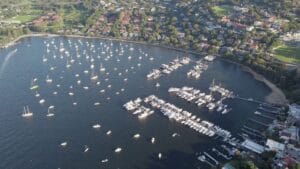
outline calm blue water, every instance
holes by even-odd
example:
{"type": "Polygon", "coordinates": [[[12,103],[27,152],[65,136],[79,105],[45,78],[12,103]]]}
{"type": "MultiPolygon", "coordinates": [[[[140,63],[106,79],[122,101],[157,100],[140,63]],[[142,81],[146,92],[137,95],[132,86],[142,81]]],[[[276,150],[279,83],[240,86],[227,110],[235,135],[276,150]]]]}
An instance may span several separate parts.
{"type": "MultiPolygon", "coordinates": [[[[224,116],[217,112],[209,112],[168,93],[168,87],[174,87],[191,86],[207,92],[209,86],[213,79],[240,96],[262,100],[270,91],[265,85],[257,81],[248,73],[242,71],[238,66],[218,60],[211,64],[206,72],[202,74],[199,80],[187,78],[186,73],[193,67],[195,63],[184,66],[171,74],[154,81],[147,81],[146,76],[148,72],[154,68],[158,68],[163,63],[167,63],[177,57],[183,57],[185,54],[167,49],[134,44],[92,39],[64,38],[60,37],[44,38],[33,37],[24,39],[16,45],[7,49],[0,49],[0,64],[1,68],[0,79],[0,168],[7,169],[57,169],[86,169],[109,168],[132,169],[168,168],[172,169],[181,168],[210,168],[207,164],[198,162],[194,153],[208,151],[213,147],[220,145],[219,141],[197,133],[175,122],[170,121],[158,111],[145,120],[141,121],[135,116],[123,109],[122,105],[129,100],[154,94],[204,119],[208,120],[236,134],[240,131],[241,126],[252,116],[258,105],[237,100],[225,100],[233,110],[224,116]],[[34,114],[32,118],[26,119],[21,116],[23,107],[28,105],[34,114]],[[90,80],[91,74],[91,56],[95,66],[93,74],[99,76],[100,86],[90,80]],[[34,78],[37,78],[39,98],[35,97],[35,93],[29,89],[34,78]],[[47,109],[51,105],[55,106],[53,118],[46,117],[47,109]],[[70,53],[68,57],[65,52],[59,52],[60,44],[70,53]],[[105,67],[108,74],[98,71],[101,64],[105,67]],[[142,137],[138,140],[132,139],[132,135],[140,133],[142,137]],[[91,127],[97,123],[101,124],[101,130],[96,130],[91,127]],[[45,79],[47,75],[54,80],[51,84],[46,83],[45,79]],[[113,151],[117,147],[122,147],[122,151],[119,155],[113,151]],[[163,153],[164,159],[159,161],[157,157],[158,152],[163,153]],[[156,137],[156,144],[150,144],[150,137],[156,137]],[[67,147],[63,148],[59,145],[66,140],[68,143],[67,147]],[[84,153],[84,145],[88,145],[91,151],[84,153]],[[180,137],[172,138],[174,132],[180,133],[180,137]],[[39,99],[46,99],[43,105],[39,104],[39,99]],[[48,62],[42,63],[43,55],[47,58],[48,62]],[[112,135],[106,136],[108,130],[112,130],[112,135]],[[110,160],[106,163],[100,163],[105,158],[110,160]],[[160,88],[154,87],[157,82],[161,84],[160,88]],[[94,106],[94,102],[100,102],[100,106],[94,106]],[[119,55],[122,47],[125,54],[119,55]],[[89,75],[84,74],[84,70],[89,70],[89,75]],[[88,86],[89,90],[84,90],[82,86],[88,86]],[[75,96],[69,96],[68,92],[73,92],[75,96]],[[67,63],[71,64],[71,68],[66,68],[67,63]],[[81,84],[77,85],[76,80],[81,80],[81,84]],[[109,47],[105,54],[101,52],[109,47]],[[126,83],[123,78],[129,78],[126,83]],[[78,102],[75,107],[72,102],[78,102]],[[154,57],[153,62],[148,58],[154,57]],[[72,58],[75,63],[70,63],[72,58]],[[47,54],[47,43],[49,50],[47,54]],[[131,46],[135,50],[130,50],[131,46]],[[128,59],[129,55],[133,59],[128,59]],[[140,68],[136,65],[140,63],[140,68]],[[51,66],[55,70],[50,70],[51,66]],[[79,73],[79,77],[74,76],[79,73]],[[104,89],[104,93],[99,92],[104,89]],[[120,91],[120,95],[115,94],[120,91]],[[122,87],[125,91],[121,92],[122,87]],[[58,94],[54,95],[55,90],[58,94]],[[13,52],[16,48],[17,52],[13,52]]],[[[194,60],[198,60],[202,56],[189,56],[194,60]]]]}

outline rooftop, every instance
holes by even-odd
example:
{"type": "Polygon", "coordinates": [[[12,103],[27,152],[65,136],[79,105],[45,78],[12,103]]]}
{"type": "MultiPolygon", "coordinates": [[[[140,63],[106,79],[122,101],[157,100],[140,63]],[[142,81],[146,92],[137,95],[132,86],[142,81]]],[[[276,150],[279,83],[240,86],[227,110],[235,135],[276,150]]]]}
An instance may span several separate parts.
{"type": "Polygon", "coordinates": [[[246,148],[250,150],[259,154],[261,154],[263,151],[264,153],[265,147],[259,144],[258,144],[251,140],[247,139],[241,144],[241,145],[246,148]]]}

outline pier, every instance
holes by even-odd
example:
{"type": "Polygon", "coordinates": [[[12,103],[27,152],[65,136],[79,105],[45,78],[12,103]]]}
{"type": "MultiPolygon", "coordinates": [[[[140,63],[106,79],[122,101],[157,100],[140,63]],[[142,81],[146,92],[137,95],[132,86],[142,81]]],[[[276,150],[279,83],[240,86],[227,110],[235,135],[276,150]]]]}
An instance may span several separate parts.
{"type": "Polygon", "coordinates": [[[217,166],[219,163],[218,161],[206,152],[203,153],[209,158],[216,163],[217,166]]]}
{"type": "Polygon", "coordinates": [[[264,104],[268,105],[270,104],[262,101],[261,101],[250,98],[245,98],[237,96],[233,96],[232,98],[234,99],[238,99],[241,100],[255,103],[260,104],[264,104]]]}
{"type": "Polygon", "coordinates": [[[265,115],[261,113],[262,114],[255,114],[258,116],[271,120],[275,120],[276,118],[266,115],[265,115]]]}
{"type": "Polygon", "coordinates": [[[262,107],[257,108],[260,110],[266,111],[265,112],[274,114],[279,115],[284,115],[284,113],[280,113],[279,111],[274,111],[266,109],[262,107]]]}
{"type": "Polygon", "coordinates": [[[264,138],[262,135],[254,133],[250,131],[245,129],[245,128],[240,129],[247,134],[257,137],[262,138],[264,138]]]}
{"type": "Polygon", "coordinates": [[[259,121],[253,119],[249,119],[249,121],[254,122],[263,126],[268,127],[269,127],[269,125],[259,121]]]}
{"type": "Polygon", "coordinates": [[[221,152],[215,148],[212,148],[212,151],[216,153],[218,156],[222,156],[224,159],[228,160],[232,159],[230,158],[226,155],[221,152]]]}
{"type": "Polygon", "coordinates": [[[243,125],[244,128],[253,132],[256,133],[260,134],[261,132],[261,131],[251,128],[245,125],[243,125]]]}

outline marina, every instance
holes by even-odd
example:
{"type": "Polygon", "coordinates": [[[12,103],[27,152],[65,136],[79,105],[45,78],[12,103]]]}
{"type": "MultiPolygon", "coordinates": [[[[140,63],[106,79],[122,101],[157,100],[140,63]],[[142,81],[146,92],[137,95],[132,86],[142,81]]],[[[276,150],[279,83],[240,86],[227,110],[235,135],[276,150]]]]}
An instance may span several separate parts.
{"type": "Polygon", "coordinates": [[[147,73],[147,78],[148,80],[153,79],[158,79],[160,76],[170,74],[174,71],[183,66],[184,65],[188,65],[190,62],[191,61],[190,58],[186,57],[185,57],[181,59],[176,58],[168,64],[162,64],[159,69],[153,69],[148,75],[147,73]]]}
{"type": "MultiPolygon", "coordinates": [[[[255,119],[259,117],[269,121],[275,114],[259,110],[260,103],[242,100],[238,98],[251,98],[262,101],[269,92],[268,88],[235,65],[224,62],[210,55],[193,55],[168,49],[108,40],[56,37],[33,37],[24,39],[18,44],[0,52],[4,56],[13,50],[18,49],[2,73],[0,88],[1,110],[0,117],[1,131],[0,142],[3,146],[0,157],[3,161],[0,168],[44,168],[76,168],[80,166],[84,168],[121,168],[130,169],[135,167],[143,169],[151,168],[174,168],[178,165],[189,162],[187,167],[209,168],[230,159],[231,155],[219,145],[226,145],[227,151],[231,151],[242,142],[241,134],[245,133],[252,137],[268,125],[267,121],[255,119]],[[254,119],[266,125],[260,125],[261,129],[243,127],[250,119],[254,119]],[[23,160],[16,160],[19,155],[25,156],[23,160]],[[244,88],[254,88],[255,92],[247,90],[244,88]],[[203,154],[195,156],[196,151],[203,154]],[[43,165],[38,161],[46,161],[43,165]],[[205,162],[198,161],[199,157],[205,162]],[[254,113],[256,110],[262,114],[254,113]],[[18,147],[18,151],[12,150],[18,147]]],[[[260,107],[268,111],[277,111],[265,106],[260,107]]]]}

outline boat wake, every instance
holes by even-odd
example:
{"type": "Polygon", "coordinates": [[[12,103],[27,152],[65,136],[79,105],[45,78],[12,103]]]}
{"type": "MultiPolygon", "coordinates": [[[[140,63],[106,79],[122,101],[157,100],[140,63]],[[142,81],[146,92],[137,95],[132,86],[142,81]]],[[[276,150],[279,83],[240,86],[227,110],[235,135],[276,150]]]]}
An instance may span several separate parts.
{"type": "Polygon", "coordinates": [[[8,53],[4,60],[4,61],[0,69],[0,79],[2,79],[3,73],[6,67],[9,62],[10,58],[17,52],[17,49],[14,50],[8,53]]]}

